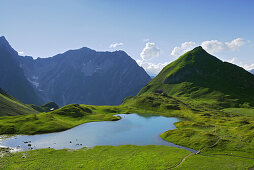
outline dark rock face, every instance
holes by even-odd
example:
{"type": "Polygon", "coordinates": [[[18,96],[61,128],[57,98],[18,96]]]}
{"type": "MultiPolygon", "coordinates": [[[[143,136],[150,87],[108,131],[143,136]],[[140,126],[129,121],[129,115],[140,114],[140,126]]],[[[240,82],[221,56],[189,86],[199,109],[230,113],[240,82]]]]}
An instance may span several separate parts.
{"type": "Polygon", "coordinates": [[[41,105],[42,101],[36,93],[36,91],[30,83],[26,78],[18,60],[19,57],[17,52],[11,47],[5,38],[6,37],[0,37],[0,87],[5,90],[5,91],[19,100],[25,103],[32,104],[30,103],[41,105]]]}
{"type": "Polygon", "coordinates": [[[32,57],[19,57],[19,61],[27,79],[39,93],[41,98],[43,98],[44,102],[53,101],[61,106],[72,103],[99,105],[120,105],[124,98],[136,95],[151,79],[141,66],[140,68],[135,61],[123,51],[107,52],[97,52],[88,48],[82,48],[77,50],[70,50],[64,53],[48,58],[39,58],[34,60],[32,57]]]}

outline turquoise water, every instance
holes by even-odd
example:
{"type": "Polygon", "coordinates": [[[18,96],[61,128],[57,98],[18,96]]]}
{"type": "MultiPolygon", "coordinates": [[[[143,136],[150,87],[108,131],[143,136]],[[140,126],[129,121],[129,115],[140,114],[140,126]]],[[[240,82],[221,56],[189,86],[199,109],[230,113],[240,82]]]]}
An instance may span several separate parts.
{"type": "Polygon", "coordinates": [[[95,122],[87,123],[80,125],[68,130],[62,132],[45,134],[35,135],[19,135],[9,138],[0,140],[0,145],[18,149],[23,150],[43,148],[47,148],[49,147],[57,149],[61,149],[65,148],[76,149],[84,147],[91,147],[101,145],[126,145],[130,144],[135,145],[163,145],[177,147],[193,151],[193,150],[170,143],[165,141],[160,138],[160,134],[166,131],[171,129],[175,129],[174,123],[180,120],[174,118],[159,116],[141,116],[137,114],[118,114],[123,118],[118,121],[111,121],[95,122]],[[29,143],[32,146],[28,146],[29,143]]]}

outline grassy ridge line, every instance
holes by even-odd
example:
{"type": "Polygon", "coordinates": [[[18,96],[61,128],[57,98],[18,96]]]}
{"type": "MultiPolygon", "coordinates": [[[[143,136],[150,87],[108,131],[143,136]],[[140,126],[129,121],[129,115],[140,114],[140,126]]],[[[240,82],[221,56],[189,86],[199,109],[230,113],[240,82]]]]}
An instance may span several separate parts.
{"type": "Polygon", "coordinates": [[[27,114],[38,113],[38,112],[29,106],[22,103],[6,93],[6,92],[1,89],[0,90],[0,116],[13,115],[27,114]]]}
{"type": "Polygon", "coordinates": [[[72,104],[63,107],[57,110],[51,112],[25,115],[19,116],[6,116],[0,117],[0,134],[37,134],[46,133],[57,132],[69,129],[81,124],[89,122],[119,120],[121,117],[114,116],[118,111],[117,107],[105,106],[90,106],[82,105],[72,104]]]}
{"type": "MultiPolygon", "coordinates": [[[[101,106],[83,105],[71,104],[63,107],[54,111],[35,114],[24,115],[16,116],[6,116],[0,117],[0,134],[26,134],[30,135],[35,134],[47,133],[63,131],[84,123],[100,121],[106,121],[119,120],[120,118],[112,115],[123,113],[134,113],[154,115],[164,115],[158,111],[148,110],[140,108],[126,106],[122,105],[118,106],[101,106]]],[[[163,116],[171,116],[167,114],[163,116]]]]}
{"type": "MultiPolygon", "coordinates": [[[[51,149],[41,149],[24,152],[13,153],[4,155],[0,160],[0,169],[73,169],[168,169],[171,167],[175,167],[182,159],[191,152],[181,149],[172,147],[151,145],[145,146],[123,145],[121,146],[99,146],[89,149],[70,150],[66,149],[57,150],[51,149]]],[[[219,169],[247,169],[254,166],[253,160],[217,155],[218,156],[208,156],[194,155],[185,160],[177,169],[206,169],[210,170],[219,169]]]]}
{"type": "Polygon", "coordinates": [[[139,92],[138,96],[150,94],[157,90],[161,90],[168,95],[174,97],[179,97],[186,101],[190,100],[200,105],[203,104],[209,105],[213,108],[218,107],[218,108],[229,107],[245,107],[254,106],[254,83],[254,76],[250,73],[242,68],[232,64],[222,61],[206,52],[202,47],[197,47],[179,57],[178,59],[164,67],[162,71],[153,79],[139,92]]]}
{"type": "Polygon", "coordinates": [[[175,122],[177,129],[167,131],[161,134],[161,137],[165,140],[179,145],[198,150],[206,146],[212,145],[218,138],[218,136],[214,134],[214,128],[216,125],[218,135],[223,138],[215,148],[211,149],[213,152],[222,150],[233,151],[238,151],[254,153],[254,128],[254,117],[245,116],[244,114],[228,113],[216,110],[202,110],[184,103],[174,98],[165,96],[162,94],[156,94],[149,96],[139,96],[127,99],[121,106],[98,106],[76,105],[67,105],[55,111],[46,113],[42,113],[31,115],[8,117],[0,117],[0,134],[32,134],[56,132],[66,130],[83,123],[98,121],[112,120],[116,120],[120,119],[112,116],[116,114],[129,112],[130,113],[149,114],[173,117],[180,117],[185,118],[185,121],[175,122]]]}

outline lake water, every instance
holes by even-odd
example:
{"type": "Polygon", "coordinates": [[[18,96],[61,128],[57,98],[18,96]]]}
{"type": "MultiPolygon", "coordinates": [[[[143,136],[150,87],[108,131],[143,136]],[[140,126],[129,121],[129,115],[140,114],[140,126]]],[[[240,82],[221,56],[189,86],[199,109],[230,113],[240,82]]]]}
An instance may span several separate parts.
{"type": "Polygon", "coordinates": [[[160,138],[160,134],[168,130],[177,128],[172,124],[180,120],[176,118],[172,118],[160,116],[141,116],[137,114],[118,114],[123,118],[118,121],[107,121],[86,123],[75,127],[71,129],[61,132],[45,134],[35,135],[19,135],[15,136],[5,139],[0,139],[0,146],[4,146],[14,148],[20,150],[27,150],[32,148],[35,149],[52,147],[50,148],[60,149],[67,148],[72,149],[76,149],[84,147],[91,147],[105,145],[111,145],[115,146],[120,145],[126,145],[130,144],[135,145],[163,145],[176,147],[185,149],[190,151],[195,152],[194,150],[176,145],[172,143],[164,141],[160,138]],[[29,143],[32,146],[28,146],[29,143]]]}

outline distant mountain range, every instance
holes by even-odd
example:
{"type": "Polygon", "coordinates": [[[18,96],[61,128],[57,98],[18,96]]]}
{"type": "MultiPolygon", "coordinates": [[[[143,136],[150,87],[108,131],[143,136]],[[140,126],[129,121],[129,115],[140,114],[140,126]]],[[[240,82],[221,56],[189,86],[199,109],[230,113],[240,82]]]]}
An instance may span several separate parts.
{"type": "Polygon", "coordinates": [[[181,56],[175,61],[169,64],[139,92],[139,96],[157,92],[161,93],[165,93],[170,96],[177,97],[187,101],[195,101],[195,103],[205,103],[213,105],[214,104],[219,103],[225,106],[235,105],[244,104],[245,106],[250,104],[254,106],[254,76],[250,73],[242,68],[230,63],[222,61],[206,52],[202,47],[198,47],[181,56]]]}
{"type": "Polygon", "coordinates": [[[42,58],[34,59],[29,56],[19,56],[15,50],[11,47],[4,37],[0,37],[0,62],[1,66],[0,79],[0,87],[24,103],[41,104],[46,102],[53,101],[61,106],[72,103],[77,103],[97,105],[120,105],[124,98],[136,95],[151,79],[142,67],[138,66],[136,62],[123,51],[107,52],[98,52],[85,47],[77,50],[70,50],[64,53],[48,58],[42,58]]]}
{"type": "Polygon", "coordinates": [[[249,71],[252,72],[250,73],[254,74],[254,69],[253,69],[249,71]]]}
{"type": "Polygon", "coordinates": [[[36,91],[31,84],[27,79],[24,73],[24,70],[20,67],[20,63],[19,60],[20,56],[18,54],[9,44],[4,37],[0,37],[0,87],[16,98],[25,103],[31,103],[39,105],[43,103],[42,99],[39,96],[36,92],[36,91]]]}

